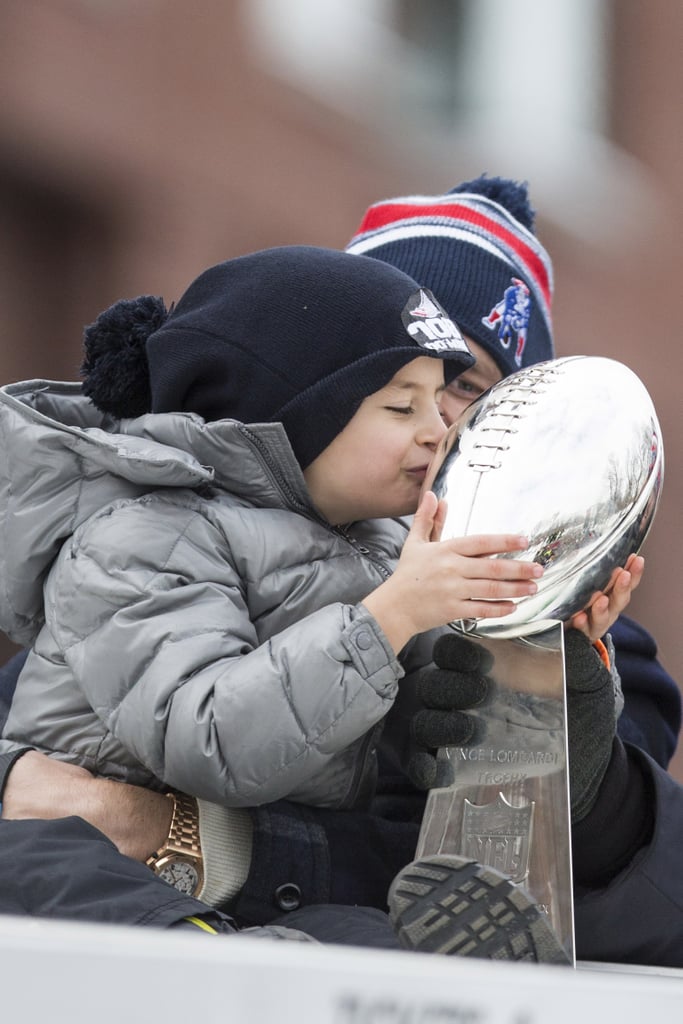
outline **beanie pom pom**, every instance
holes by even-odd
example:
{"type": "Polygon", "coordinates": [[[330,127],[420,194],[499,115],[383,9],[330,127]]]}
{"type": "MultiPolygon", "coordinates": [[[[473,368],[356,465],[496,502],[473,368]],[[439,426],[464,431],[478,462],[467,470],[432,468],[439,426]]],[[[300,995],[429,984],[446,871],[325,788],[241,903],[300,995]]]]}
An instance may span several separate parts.
{"type": "Polygon", "coordinates": [[[498,177],[489,177],[484,173],[478,178],[459,184],[448,194],[454,194],[466,192],[480,194],[501,205],[525,227],[533,232],[534,228],[535,212],[530,204],[528,194],[528,182],[518,183],[509,179],[498,177]]]}
{"type": "Polygon", "coordinates": [[[161,298],[147,295],[128,300],[120,300],[99,315],[84,331],[84,358],[80,372],[84,378],[83,391],[102,412],[109,413],[119,418],[131,418],[150,412],[151,394],[145,341],[168,319],[169,312],[161,298]]]}

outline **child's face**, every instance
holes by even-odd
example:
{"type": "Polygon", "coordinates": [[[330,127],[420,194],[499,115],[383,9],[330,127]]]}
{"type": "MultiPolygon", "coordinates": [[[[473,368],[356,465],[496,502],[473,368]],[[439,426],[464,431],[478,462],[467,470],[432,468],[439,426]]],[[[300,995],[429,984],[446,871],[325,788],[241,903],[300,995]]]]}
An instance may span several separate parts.
{"type": "Polygon", "coordinates": [[[476,358],[475,364],[452,381],[444,391],[441,401],[441,409],[445,422],[449,425],[456,421],[467,406],[502,378],[501,372],[494,360],[481,345],[466,337],[468,347],[476,358]]]}
{"type": "Polygon", "coordinates": [[[419,356],[403,367],[384,388],[367,397],[344,429],[305,470],[304,475],[315,505],[331,523],[337,525],[361,519],[412,514],[416,510],[422,484],[432,455],[446,428],[438,408],[444,385],[442,360],[419,356]]]}

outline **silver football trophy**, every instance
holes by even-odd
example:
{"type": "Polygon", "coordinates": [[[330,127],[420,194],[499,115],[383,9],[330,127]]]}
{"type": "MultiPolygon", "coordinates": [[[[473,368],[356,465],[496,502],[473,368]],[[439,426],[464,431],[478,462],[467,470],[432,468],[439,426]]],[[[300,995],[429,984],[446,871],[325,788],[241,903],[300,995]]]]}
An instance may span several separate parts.
{"type": "Polygon", "coordinates": [[[613,572],[641,547],[653,519],[663,479],[663,451],[660,427],[650,397],[637,376],[621,363],[606,358],[578,356],[540,363],[502,380],[471,405],[444,438],[425,485],[448,503],[442,539],[488,533],[519,533],[529,538],[528,551],[498,557],[538,561],[546,568],[535,595],[517,600],[515,610],[506,617],[455,622],[451,625],[492,653],[496,697],[480,714],[485,724],[481,746],[443,748],[438,753],[437,783],[427,798],[416,857],[456,853],[497,869],[524,887],[545,914],[571,963],[575,963],[572,891],[570,816],[563,623],[586,606],[595,591],[608,589],[613,572]]]}

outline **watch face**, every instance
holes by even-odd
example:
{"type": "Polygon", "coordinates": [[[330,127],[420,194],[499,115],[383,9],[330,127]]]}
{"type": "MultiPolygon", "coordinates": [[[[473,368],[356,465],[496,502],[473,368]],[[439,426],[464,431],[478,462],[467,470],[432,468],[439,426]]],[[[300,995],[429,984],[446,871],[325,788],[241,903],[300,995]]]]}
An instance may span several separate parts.
{"type": "Polygon", "coordinates": [[[187,895],[193,895],[197,887],[199,879],[199,875],[197,869],[189,862],[177,860],[164,865],[159,872],[159,877],[174,887],[180,892],[187,895]]]}

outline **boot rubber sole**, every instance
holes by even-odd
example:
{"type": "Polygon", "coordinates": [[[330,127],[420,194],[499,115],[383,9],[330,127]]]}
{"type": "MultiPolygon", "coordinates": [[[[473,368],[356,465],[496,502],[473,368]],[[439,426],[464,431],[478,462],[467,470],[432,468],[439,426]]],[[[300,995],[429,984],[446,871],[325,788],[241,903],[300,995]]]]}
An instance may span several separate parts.
{"type": "Polygon", "coordinates": [[[462,857],[443,855],[424,858],[410,864],[397,875],[390,888],[388,901],[391,919],[402,947],[418,951],[501,960],[520,960],[540,963],[569,964],[570,959],[544,914],[525,890],[494,869],[462,857]]]}

